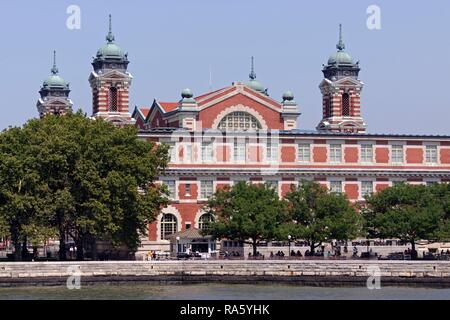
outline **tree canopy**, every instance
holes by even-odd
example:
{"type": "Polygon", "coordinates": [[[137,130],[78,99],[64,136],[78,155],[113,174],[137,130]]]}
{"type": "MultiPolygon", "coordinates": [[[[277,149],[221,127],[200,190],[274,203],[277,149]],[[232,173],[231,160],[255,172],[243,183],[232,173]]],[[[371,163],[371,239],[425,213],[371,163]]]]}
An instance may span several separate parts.
{"type": "Polygon", "coordinates": [[[363,211],[366,221],[366,229],[369,237],[380,238],[397,238],[410,243],[412,247],[413,257],[416,257],[415,245],[418,240],[437,240],[443,236],[444,230],[440,228],[444,225],[445,216],[443,207],[444,199],[439,199],[435,196],[442,191],[449,189],[440,189],[445,187],[431,187],[423,185],[400,184],[384,190],[378,193],[367,197],[367,206],[363,211]]]}
{"type": "Polygon", "coordinates": [[[273,187],[263,184],[252,184],[240,182],[232,187],[219,190],[210,198],[206,207],[205,211],[215,216],[215,220],[210,224],[208,232],[216,238],[225,238],[242,241],[251,244],[253,248],[253,255],[257,255],[257,246],[261,241],[274,239],[278,227],[285,218],[284,214],[285,202],[281,200],[273,187]]]}
{"type": "Polygon", "coordinates": [[[140,237],[145,234],[148,223],[153,221],[161,209],[167,202],[165,191],[154,184],[155,180],[168,163],[167,147],[138,139],[137,130],[131,126],[120,128],[102,120],[91,120],[79,112],[60,116],[47,116],[42,119],[31,120],[20,128],[11,128],[0,134],[0,221],[0,225],[6,226],[17,251],[20,247],[20,242],[37,235],[57,234],[60,240],[60,258],[65,259],[65,239],[68,234],[75,240],[79,259],[83,259],[84,247],[89,246],[95,251],[95,240],[106,240],[115,245],[125,245],[134,251],[140,243],[140,237]]]}
{"type": "Polygon", "coordinates": [[[301,239],[308,242],[311,253],[314,253],[315,249],[323,244],[332,240],[347,240],[356,238],[361,232],[362,228],[362,220],[355,208],[343,194],[337,193],[331,193],[319,184],[314,182],[304,181],[297,187],[293,187],[291,191],[286,196],[287,204],[288,219],[280,228],[280,237],[286,239],[288,234],[297,239],[301,239]]]}

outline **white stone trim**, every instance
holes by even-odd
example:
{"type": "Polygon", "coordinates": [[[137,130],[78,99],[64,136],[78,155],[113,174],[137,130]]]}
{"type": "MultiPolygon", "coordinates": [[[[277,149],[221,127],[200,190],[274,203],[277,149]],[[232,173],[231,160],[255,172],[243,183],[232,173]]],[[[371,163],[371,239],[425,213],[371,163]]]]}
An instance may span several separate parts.
{"type": "Polygon", "coordinates": [[[194,225],[195,228],[198,229],[199,229],[199,220],[201,216],[208,213],[209,212],[204,211],[204,209],[202,208],[198,210],[195,216],[194,225]]]}
{"type": "MultiPolygon", "coordinates": [[[[239,94],[241,94],[249,98],[270,109],[279,113],[283,110],[281,104],[268,96],[266,98],[272,101],[274,103],[270,103],[260,98],[256,95],[248,92],[243,89],[247,86],[244,84],[237,83],[232,85],[237,89],[227,94],[210,101],[200,107],[200,111],[201,111],[217,104],[239,94]]],[[[232,87],[227,87],[226,89],[216,93],[217,95],[221,94],[232,87]]],[[[215,95],[212,94],[203,100],[209,99],[215,95]]]]}
{"type": "Polygon", "coordinates": [[[161,220],[164,214],[173,214],[177,219],[177,232],[181,231],[182,222],[182,217],[179,211],[174,207],[170,205],[168,207],[164,208],[160,214],[158,216],[156,220],[157,224],[156,229],[156,237],[158,242],[164,243],[168,243],[171,241],[161,239],[161,220]]]}

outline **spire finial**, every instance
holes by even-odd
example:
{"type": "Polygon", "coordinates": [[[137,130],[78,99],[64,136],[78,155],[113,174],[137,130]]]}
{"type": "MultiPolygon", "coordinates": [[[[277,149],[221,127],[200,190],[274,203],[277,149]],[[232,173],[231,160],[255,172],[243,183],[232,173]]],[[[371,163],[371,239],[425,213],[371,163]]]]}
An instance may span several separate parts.
{"type": "Polygon", "coordinates": [[[112,32],[112,16],[110,13],[109,18],[109,32],[106,38],[106,40],[109,42],[107,43],[112,43],[115,39],[115,38],[112,32]]]}
{"type": "Polygon", "coordinates": [[[342,32],[342,24],[339,24],[339,41],[337,45],[337,49],[340,51],[343,51],[345,49],[345,45],[343,41],[342,32]]]}
{"type": "Polygon", "coordinates": [[[54,75],[58,74],[58,69],[56,65],[56,51],[54,51],[53,54],[53,66],[51,70],[51,73],[54,75]]]}
{"type": "Polygon", "coordinates": [[[254,71],[254,58],[252,55],[251,60],[251,72],[249,76],[251,80],[255,80],[256,78],[256,73],[254,71]]]}

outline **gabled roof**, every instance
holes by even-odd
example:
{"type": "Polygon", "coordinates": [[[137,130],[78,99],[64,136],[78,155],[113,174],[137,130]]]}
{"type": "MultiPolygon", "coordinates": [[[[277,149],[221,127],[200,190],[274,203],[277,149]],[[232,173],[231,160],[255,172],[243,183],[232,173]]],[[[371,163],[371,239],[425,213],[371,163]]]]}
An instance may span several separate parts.
{"type": "Polygon", "coordinates": [[[213,236],[207,235],[202,235],[200,230],[195,228],[191,228],[177,233],[171,234],[173,235],[168,236],[168,238],[173,239],[177,237],[179,237],[182,239],[201,239],[210,238],[213,236]]]}
{"type": "Polygon", "coordinates": [[[142,113],[144,117],[145,118],[146,118],[150,110],[150,108],[147,108],[143,107],[145,108],[140,108],[140,110],[142,113]]]}
{"type": "Polygon", "coordinates": [[[133,119],[134,117],[135,119],[138,114],[144,121],[146,119],[150,111],[150,108],[146,107],[138,107],[136,105],[132,115],[133,119]]]}
{"type": "Polygon", "coordinates": [[[223,91],[227,89],[230,89],[230,86],[228,86],[217,90],[206,93],[194,98],[197,102],[197,103],[201,104],[202,101],[207,100],[208,97],[213,96],[218,93],[223,91]]]}
{"type": "Polygon", "coordinates": [[[241,94],[261,104],[280,113],[282,106],[280,102],[253,89],[243,83],[237,82],[229,86],[213,92],[201,96],[196,99],[200,110],[205,109],[222,101],[230,98],[236,95],[241,94]]]}
{"type": "Polygon", "coordinates": [[[179,104],[178,102],[157,102],[161,107],[165,113],[170,112],[177,108],[179,104]]]}
{"type": "MultiPolygon", "coordinates": [[[[194,99],[197,105],[199,111],[201,111],[233,97],[237,95],[242,95],[257,102],[258,103],[277,112],[282,112],[282,105],[281,103],[266,95],[253,89],[242,82],[236,82],[231,85],[196,97],[194,99]]],[[[146,110],[139,112],[145,116],[145,122],[148,124],[158,111],[164,118],[169,117],[175,114],[179,111],[180,102],[162,102],[155,99],[151,107],[147,111],[147,108],[142,108],[146,110]]]]}

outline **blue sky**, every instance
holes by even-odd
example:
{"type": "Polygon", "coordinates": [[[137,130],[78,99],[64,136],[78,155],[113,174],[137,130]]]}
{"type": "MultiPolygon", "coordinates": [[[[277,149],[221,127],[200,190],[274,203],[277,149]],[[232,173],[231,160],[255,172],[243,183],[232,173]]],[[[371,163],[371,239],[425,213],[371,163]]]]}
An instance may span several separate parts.
{"type": "Polygon", "coordinates": [[[129,70],[134,77],[131,93],[131,109],[136,105],[150,105],[154,98],[164,101],[177,101],[183,88],[190,87],[196,96],[209,91],[210,65],[214,90],[248,78],[251,55],[255,56],[257,79],[267,87],[271,96],[279,101],[285,90],[293,91],[302,113],[299,123],[301,129],[313,129],[321,119],[321,97],[318,86],[322,78],[321,68],[335,48],[338,37],[338,24],[342,22],[347,50],[361,65],[360,79],[365,83],[362,99],[362,112],[371,133],[449,134],[450,98],[448,75],[450,70],[450,2],[445,0],[425,1],[343,0],[339,1],[237,0],[199,0],[139,1],[32,0],[26,1],[0,1],[0,33],[1,37],[0,66],[2,73],[0,89],[1,99],[0,129],[13,125],[22,125],[28,118],[37,117],[36,103],[41,83],[49,75],[52,62],[52,50],[57,50],[60,73],[71,85],[71,96],[76,108],[81,108],[91,115],[91,95],[88,80],[92,57],[105,42],[108,13],[113,14],[113,29],[117,42],[130,56],[129,70]],[[70,30],[66,27],[67,7],[74,4],[81,8],[81,30],[70,30]],[[374,4],[381,8],[381,30],[369,30],[366,25],[368,6],[374,4]]]}

